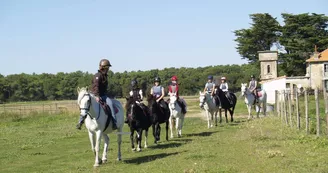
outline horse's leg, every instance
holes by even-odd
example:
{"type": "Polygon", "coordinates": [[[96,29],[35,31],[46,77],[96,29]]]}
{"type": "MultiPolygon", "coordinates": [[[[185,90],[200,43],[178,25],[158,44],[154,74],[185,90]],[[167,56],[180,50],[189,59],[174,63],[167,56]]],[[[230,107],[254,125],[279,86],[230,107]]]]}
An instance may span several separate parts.
{"type": "Polygon", "coordinates": [[[169,126],[168,128],[169,124],[168,119],[166,122],[166,141],[170,140],[169,139],[168,136],[168,132],[169,126]]]}
{"type": "Polygon", "coordinates": [[[256,105],[257,109],[257,118],[259,118],[260,110],[261,109],[260,105],[256,105]]]}
{"type": "Polygon", "coordinates": [[[222,114],[221,109],[219,109],[219,113],[220,121],[219,121],[221,125],[222,121],[222,114]]]}
{"type": "Polygon", "coordinates": [[[148,137],[148,132],[149,128],[146,128],[145,131],[145,141],[144,148],[147,148],[148,146],[148,141],[147,143],[148,137]]]}
{"type": "Polygon", "coordinates": [[[181,117],[179,123],[179,136],[182,137],[182,131],[184,120],[184,114],[181,114],[181,117]]]}
{"type": "Polygon", "coordinates": [[[142,128],[139,128],[137,131],[137,151],[141,151],[141,147],[142,135],[142,128]]]}
{"type": "Polygon", "coordinates": [[[136,149],[134,143],[134,132],[135,130],[131,125],[130,130],[131,134],[130,132],[130,138],[132,151],[135,151],[136,149]]]}
{"type": "Polygon", "coordinates": [[[172,117],[173,116],[170,116],[169,121],[170,130],[171,136],[170,134],[171,138],[175,137],[173,135],[173,121],[174,121],[172,117]]]}
{"type": "Polygon", "coordinates": [[[100,144],[102,135],[102,131],[100,130],[99,129],[96,133],[96,138],[95,153],[96,153],[95,156],[95,163],[94,165],[95,167],[99,166],[100,162],[101,164],[99,156],[100,144]]]}
{"type": "Polygon", "coordinates": [[[215,118],[215,126],[217,126],[217,116],[218,112],[217,110],[214,114],[215,118]]]}
{"type": "Polygon", "coordinates": [[[157,131],[156,129],[157,135],[157,140],[160,141],[160,138],[161,128],[159,123],[157,123],[157,131]]]}
{"type": "Polygon", "coordinates": [[[234,111],[235,107],[235,103],[234,106],[233,105],[232,110],[229,109],[231,117],[231,121],[232,123],[234,119],[233,118],[234,111]]]}
{"type": "Polygon", "coordinates": [[[156,126],[157,122],[156,124],[152,124],[153,135],[154,139],[154,143],[157,144],[156,131],[156,126]]]}
{"type": "Polygon", "coordinates": [[[252,105],[247,104],[248,115],[248,119],[249,119],[253,118],[251,116],[251,111],[252,105]]]}
{"type": "Polygon", "coordinates": [[[263,113],[265,117],[266,115],[266,110],[267,106],[266,105],[266,101],[264,101],[263,104],[263,113]]]}
{"type": "Polygon", "coordinates": [[[104,147],[103,151],[102,162],[105,163],[107,162],[107,155],[109,143],[109,138],[107,134],[103,134],[104,140],[104,147]]]}
{"type": "Polygon", "coordinates": [[[95,151],[95,144],[96,140],[95,142],[95,137],[93,132],[88,131],[90,141],[91,145],[92,153],[93,151],[94,155],[96,154],[95,151]]]}
{"type": "Polygon", "coordinates": [[[207,119],[208,124],[208,128],[210,128],[210,118],[209,111],[207,110],[205,110],[205,112],[207,119]]]}
{"type": "Polygon", "coordinates": [[[225,109],[225,113],[226,123],[228,123],[227,113],[227,109],[225,109]]]}
{"type": "Polygon", "coordinates": [[[122,160],[121,155],[121,150],[122,136],[123,126],[122,126],[118,128],[117,140],[118,148],[117,160],[120,161],[122,160]]]}
{"type": "Polygon", "coordinates": [[[181,119],[177,117],[175,120],[176,122],[175,126],[176,132],[178,137],[180,137],[179,130],[180,132],[179,126],[180,120],[178,119],[181,119]]]}

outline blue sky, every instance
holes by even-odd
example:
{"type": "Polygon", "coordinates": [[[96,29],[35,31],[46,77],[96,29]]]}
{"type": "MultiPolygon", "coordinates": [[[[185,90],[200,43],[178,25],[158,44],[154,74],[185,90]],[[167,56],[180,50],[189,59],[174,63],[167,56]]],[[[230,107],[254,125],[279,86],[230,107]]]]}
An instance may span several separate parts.
{"type": "Polygon", "coordinates": [[[228,1],[210,0],[168,0],[162,1],[156,0],[52,0],[31,0],[27,1],[19,0],[0,0],[0,74],[4,75],[22,73],[46,73],[71,72],[79,70],[94,73],[98,67],[98,63],[101,58],[108,58],[114,66],[110,69],[115,72],[157,69],[162,69],[166,67],[194,67],[225,64],[242,64],[247,62],[240,57],[236,50],[235,36],[232,31],[250,26],[249,13],[269,13],[281,21],[280,13],[291,13],[295,14],[311,12],[328,15],[328,1],[324,0],[303,1],[299,0],[278,0],[274,1],[254,0],[241,1],[232,0],[228,1]]]}

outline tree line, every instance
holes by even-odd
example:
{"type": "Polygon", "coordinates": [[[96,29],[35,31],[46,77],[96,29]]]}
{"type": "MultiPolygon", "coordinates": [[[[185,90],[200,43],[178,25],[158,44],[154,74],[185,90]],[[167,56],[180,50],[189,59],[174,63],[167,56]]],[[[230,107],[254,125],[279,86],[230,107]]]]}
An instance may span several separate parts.
{"type": "MultiPolygon", "coordinates": [[[[149,93],[155,77],[158,76],[162,79],[162,86],[167,87],[170,81],[170,78],[175,74],[178,78],[180,95],[195,95],[204,88],[208,75],[213,75],[216,83],[218,84],[222,76],[227,77],[229,85],[230,91],[240,91],[240,83],[249,81],[251,75],[253,74],[257,75],[260,73],[259,69],[256,65],[248,64],[244,64],[242,65],[222,65],[192,68],[166,68],[162,70],[157,69],[145,71],[118,72],[114,73],[111,70],[108,75],[109,87],[108,95],[111,97],[123,97],[127,96],[130,89],[130,84],[132,79],[137,79],[139,86],[145,93],[149,93]]],[[[15,74],[4,76],[0,74],[0,100],[3,102],[26,101],[53,100],[60,100],[77,99],[77,87],[90,86],[94,74],[86,72],[78,71],[77,72],[67,73],[62,72],[55,74],[49,74],[45,73],[41,74],[15,74]]]]}

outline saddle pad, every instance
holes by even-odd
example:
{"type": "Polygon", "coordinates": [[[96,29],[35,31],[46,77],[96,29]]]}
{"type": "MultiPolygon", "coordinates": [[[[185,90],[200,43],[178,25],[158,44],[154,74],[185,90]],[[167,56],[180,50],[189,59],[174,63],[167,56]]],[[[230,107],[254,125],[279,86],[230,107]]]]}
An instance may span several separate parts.
{"type": "Polygon", "coordinates": [[[258,97],[262,97],[262,92],[258,92],[257,95],[258,97]]]}
{"type": "Polygon", "coordinates": [[[117,114],[119,112],[118,105],[117,107],[114,103],[113,105],[114,110],[114,114],[117,114]]]}

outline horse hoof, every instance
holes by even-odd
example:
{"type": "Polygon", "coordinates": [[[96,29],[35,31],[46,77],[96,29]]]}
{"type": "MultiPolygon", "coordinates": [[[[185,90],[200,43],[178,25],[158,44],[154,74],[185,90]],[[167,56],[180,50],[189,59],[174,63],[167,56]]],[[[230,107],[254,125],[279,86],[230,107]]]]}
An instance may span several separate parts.
{"type": "Polygon", "coordinates": [[[117,158],[117,161],[121,161],[122,159],[121,158],[117,158]]]}
{"type": "Polygon", "coordinates": [[[103,159],[102,162],[103,163],[107,163],[107,159],[103,159]]]}
{"type": "Polygon", "coordinates": [[[99,167],[101,165],[99,163],[95,163],[94,166],[95,167],[99,167]]]}
{"type": "Polygon", "coordinates": [[[145,144],[144,148],[148,148],[147,144],[146,146],[145,144]]]}
{"type": "Polygon", "coordinates": [[[137,151],[140,152],[141,152],[141,148],[138,148],[137,151]]]}
{"type": "Polygon", "coordinates": [[[136,148],[132,148],[132,151],[136,151],[136,148]]]}

